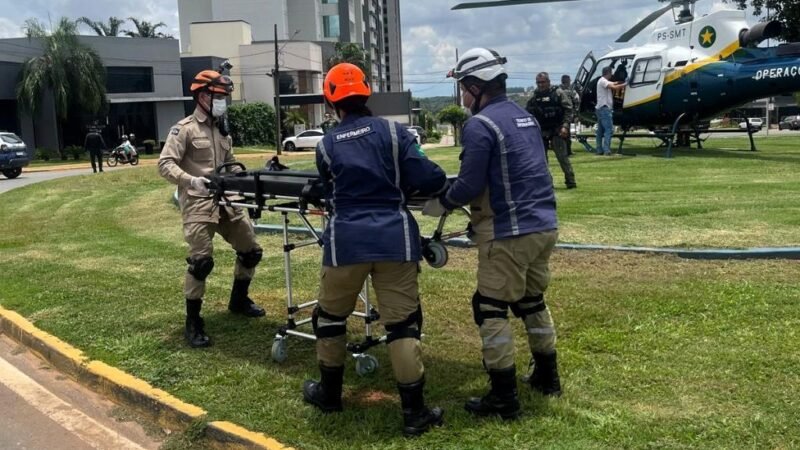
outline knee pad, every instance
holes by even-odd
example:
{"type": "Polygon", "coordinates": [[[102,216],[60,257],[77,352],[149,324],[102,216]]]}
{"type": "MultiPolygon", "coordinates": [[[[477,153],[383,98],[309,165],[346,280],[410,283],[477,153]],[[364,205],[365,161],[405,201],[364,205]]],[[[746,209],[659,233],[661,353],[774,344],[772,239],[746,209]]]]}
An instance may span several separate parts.
{"type": "Polygon", "coordinates": [[[421,306],[418,306],[417,310],[402,321],[398,323],[384,325],[387,332],[386,341],[387,345],[396,340],[407,338],[413,338],[419,340],[421,337],[421,333],[423,318],[421,306]]]}
{"type": "Polygon", "coordinates": [[[472,299],[473,316],[476,324],[480,327],[486,319],[494,318],[507,320],[509,303],[483,296],[477,290],[472,299]],[[499,311],[485,311],[481,310],[481,305],[491,306],[492,308],[499,309],[499,311]]]}
{"type": "Polygon", "coordinates": [[[204,281],[214,268],[214,262],[213,257],[201,257],[199,258],[187,258],[186,260],[188,265],[187,272],[199,281],[204,281]]]}
{"type": "Polygon", "coordinates": [[[260,248],[256,248],[248,252],[237,252],[237,258],[244,268],[250,269],[257,266],[261,260],[263,256],[263,250],[260,248]]]}
{"type": "Polygon", "coordinates": [[[510,308],[515,317],[520,318],[524,321],[527,316],[544,311],[546,307],[543,294],[539,294],[538,296],[528,296],[524,297],[519,301],[510,305],[510,308]]]}
{"type": "Polygon", "coordinates": [[[346,334],[346,322],[348,317],[337,316],[327,313],[321,307],[316,306],[312,313],[312,327],[315,335],[318,339],[327,338],[332,338],[342,336],[346,334]]]}

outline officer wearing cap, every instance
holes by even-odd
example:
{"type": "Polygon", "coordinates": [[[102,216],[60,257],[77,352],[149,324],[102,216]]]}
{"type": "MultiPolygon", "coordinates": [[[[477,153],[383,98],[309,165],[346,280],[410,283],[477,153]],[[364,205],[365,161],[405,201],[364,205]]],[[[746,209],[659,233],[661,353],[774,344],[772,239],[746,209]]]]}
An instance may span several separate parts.
{"type": "Polygon", "coordinates": [[[333,67],[325,77],[323,89],[326,100],[341,120],[340,124],[323,138],[316,148],[316,164],[325,187],[326,204],[330,206],[330,215],[323,237],[324,248],[318,304],[312,316],[321,380],[306,381],[303,387],[304,400],[324,412],[341,411],[343,375],[346,358],[346,321],[353,311],[365,281],[371,276],[383,324],[387,332],[386,342],[401,401],[405,436],[415,436],[443,423],[443,411],[439,408],[428,408],[424,402],[425,374],[421,356],[420,336],[423,319],[418,286],[419,262],[421,258],[419,226],[405,204],[412,193],[428,195],[443,191],[447,183],[444,171],[419,153],[414,139],[401,124],[373,117],[365,103],[372,93],[363,71],[353,64],[343,63],[333,67]]]}
{"type": "MultiPolygon", "coordinates": [[[[231,148],[231,140],[223,124],[228,98],[234,87],[230,78],[212,70],[204,70],[196,76],[190,88],[196,103],[195,113],[177,123],[171,130],[161,154],[158,165],[161,176],[178,186],[179,203],[182,215],[184,237],[189,246],[188,267],[184,283],[187,315],[185,325],[185,337],[190,347],[209,347],[211,341],[204,328],[204,322],[200,315],[207,278],[215,264],[213,257],[213,237],[218,233],[233,247],[237,255],[234,271],[234,279],[228,308],[231,312],[249,317],[262,317],[266,313],[249,298],[249,287],[257,265],[262,258],[262,249],[257,243],[252,223],[241,209],[217,205],[208,189],[208,176],[221,164],[235,161],[231,148]]],[[[229,170],[238,171],[242,169],[236,167],[229,170]]]]}
{"type": "Polygon", "coordinates": [[[470,204],[473,239],[478,245],[477,289],[472,298],[473,317],[478,326],[482,345],[483,364],[490,378],[491,390],[481,398],[470,398],[464,408],[477,416],[498,415],[505,419],[515,419],[521,412],[516,385],[514,338],[509,320],[509,311],[524,322],[532,357],[532,373],[527,380],[532,388],[546,395],[558,395],[561,391],[556,365],[555,328],[543,296],[550,280],[549,259],[557,240],[556,203],[552,180],[548,168],[539,124],[528,112],[506,97],[506,59],[490,49],[476,48],[463,53],[451,75],[460,83],[463,103],[474,115],[464,124],[460,173],[444,195],[427,202],[422,214],[437,216],[466,204],[470,204]]]}

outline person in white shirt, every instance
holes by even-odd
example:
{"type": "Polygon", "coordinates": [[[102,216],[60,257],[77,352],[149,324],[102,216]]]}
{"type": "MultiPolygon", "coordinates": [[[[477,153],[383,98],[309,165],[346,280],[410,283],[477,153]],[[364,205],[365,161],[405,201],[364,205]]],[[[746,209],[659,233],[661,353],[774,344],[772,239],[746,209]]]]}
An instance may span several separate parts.
{"type": "Polygon", "coordinates": [[[611,156],[611,141],[613,133],[613,92],[620,91],[625,87],[625,82],[612,82],[612,68],[608,66],[603,68],[602,77],[598,79],[596,90],[597,94],[596,112],[597,122],[596,142],[598,155],[611,156]]]}

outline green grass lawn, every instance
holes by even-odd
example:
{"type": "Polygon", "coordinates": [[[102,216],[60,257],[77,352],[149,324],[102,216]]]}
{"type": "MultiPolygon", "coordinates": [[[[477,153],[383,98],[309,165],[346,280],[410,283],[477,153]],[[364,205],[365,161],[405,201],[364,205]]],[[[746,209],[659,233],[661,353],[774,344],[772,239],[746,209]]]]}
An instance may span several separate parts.
{"type": "MultiPolygon", "coordinates": [[[[186,349],[181,336],[184,310],[181,285],[185,267],[179,214],[169,201],[173,188],[160,179],[151,166],[96,177],[82,176],[25,187],[3,194],[0,209],[0,270],[3,274],[0,303],[96,358],[121,368],[209,411],[212,420],[229,420],[303,449],[756,448],[785,449],[800,447],[800,352],[799,264],[785,261],[737,262],[700,262],[660,256],[597,252],[557,251],[552,260],[553,279],[547,297],[559,330],[559,347],[565,396],[549,401],[519,386],[526,415],[516,423],[474,419],[461,409],[466,396],[482,394],[487,387],[469,301],[474,290],[476,256],[473,250],[451,250],[451,261],[443,270],[423,269],[420,288],[426,313],[424,348],[428,382],[428,403],[445,407],[447,426],[413,441],[400,438],[400,410],[385,348],[373,349],[382,366],[373,377],[359,378],[348,361],[344,414],[323,416],[301,402],[300,387],[304,379],[317,376],[312,343],[297,339],[289,340],[289,360],[279,366],[269,359],[271,341],[285,314],[281,244],[279,236],[259,236],[266,253],[253,284],[254,299],[268,309],[267,319],[251,320],[230,316],[225,310],[235,254],[219,239],[204,312],[215,346],[206,350],[186,349]]],[[[755,153],[731,150],[681,152],[672,160],[648,156],[603,159],[580,153],[573,159],[580,189],[558,191],[563,240],[656,245],[778,245],[797,243],[797,141],[774,140],[755,153]]],[[[302,302],[315,296],[320,259],[319,249],[306,248],[293,253],[296,298],[302,302]]],[[[457,150],[432,150],[428,154],[453,172],[457,164],[457,150]]],[[[522,327],[516,322],[518,368],[528,362],[522,327]]],[[[293,168],[311,168],[308,158],[293,162],[293,168]]],[[[359,339],[361,328],[351,322],[352,340],[359,339]]]]}

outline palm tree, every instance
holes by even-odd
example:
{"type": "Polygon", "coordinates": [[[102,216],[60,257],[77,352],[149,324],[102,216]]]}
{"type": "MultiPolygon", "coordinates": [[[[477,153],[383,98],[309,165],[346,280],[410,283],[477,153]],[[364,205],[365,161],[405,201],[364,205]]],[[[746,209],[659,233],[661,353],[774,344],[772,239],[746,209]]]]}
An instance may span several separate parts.
{"type": "Polygon", "coordinates": [[[39,109],[43,95],[47,92],[52,92],[57,117],[62,123],[66,121],[70,110],[94,114],[102,110],[106,104],[106,96],[105,69],[99,56],[94,50],[80,43],[78,39],[76,22],[62,17],[53,30],[49,32],[42,23],[35,19],[28,19],[23,28],[27,37],[41,42],[43,55],[28,59],[23,63],[20,80],[16,88],[16,97],[21,110],[31,115],[35,115],[39,109]]]}
{"type": "Polygon", "coordinates": [[[127,19],[134,23],[137,31],[125,31],[125,34],[131,37],[154,38],[173,38],[173,36],[158,32],[158,28],[166,27],[165,23],[161,22],[154,24],[131,17],[127,19]]]}
{"type": "Polygon", "coordinates": [[[333,56],[327,61],[329,69],[339,63],[350,63],[356,65],[364,72],[368,79],[370,78],[371,70],[368,69],[371,67],[371,56],[359,44],[353,43],[344,43],[340,42],[335,44],[335,51],[333,56]]]}
{"type": "Polygon", "coordinates": [[[88,26],[99,36],[118,36],[122,31],[120,27],[125,21],[116,17],[109,17],[108,22],[94,21],[85,16],[79,18],[77,22],[88,26]]]}
{"type": "Polygon", "coordinates": [[[305,114],[299,109],[291,109],[283,114],[285,126],[290,127],[293,129],[295,125],[306,124],[306,119],[305,114]]]}

